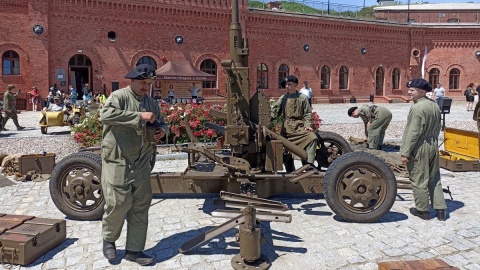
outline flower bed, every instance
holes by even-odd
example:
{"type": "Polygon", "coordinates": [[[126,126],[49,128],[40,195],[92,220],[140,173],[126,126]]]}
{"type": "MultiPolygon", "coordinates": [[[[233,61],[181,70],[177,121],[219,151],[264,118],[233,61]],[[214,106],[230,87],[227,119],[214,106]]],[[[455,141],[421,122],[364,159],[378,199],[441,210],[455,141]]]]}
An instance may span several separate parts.
{"type": "MultiPolygon", "coordinates": [[[[178,104],[172,105],[163,102],[160,107],[165,120],[169,127],[170,133],[168,137],[168,142],[164,141],[164,143],[180,143],[189,142],[190,140],[186,131],[186,124],[188,123],[195,137],[202,142],[208,142],[215,141],[218,136],[217,132],[213,129],[206,127],[205,123],[213,123],[222,126],[227,125],[224,119],[215,118],[209,114],[210,109],[223,110],[223,106],[218,105],[196,104],[178,104]]],[[[95,110],[80,119],[80,123],[71,128],[74,139],[84,147],[91,147],[100,143],[102,135],[102,124],[99,115],[99,110],[95,110]]],[[[316,112],[312,112],[312,127],[317,130],[320,126],[321,120],[316,112]]],[[[270,128],[276,132],[280,132],[282,119],[280,118],[270,124],[270,128]]]]}

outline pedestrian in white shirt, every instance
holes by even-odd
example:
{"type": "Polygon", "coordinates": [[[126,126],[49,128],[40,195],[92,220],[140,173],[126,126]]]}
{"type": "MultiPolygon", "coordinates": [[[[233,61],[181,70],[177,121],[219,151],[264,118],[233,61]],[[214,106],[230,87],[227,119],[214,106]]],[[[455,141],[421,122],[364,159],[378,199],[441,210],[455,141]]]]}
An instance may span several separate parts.
{"type": "Polygon", "coordinates": [[[312,106],[312,94],[313,94],[312,90],[308,85],[308,81],[304,81],[304,85],[303,88],[301,88],[299,92],[304,95],[307,96],[310,107],[312,106]]]}

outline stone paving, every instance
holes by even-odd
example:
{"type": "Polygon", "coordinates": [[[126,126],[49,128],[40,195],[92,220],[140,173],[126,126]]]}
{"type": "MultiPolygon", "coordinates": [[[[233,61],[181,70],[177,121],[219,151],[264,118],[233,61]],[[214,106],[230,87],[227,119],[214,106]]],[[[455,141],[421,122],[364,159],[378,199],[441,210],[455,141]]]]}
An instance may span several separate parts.
{"type": "MultiPolygon", "coordinates": [[[[277,196],[270,198],[287,204],[293,217],[291,223],[262,223],[262,233],[265,239],[262,245],[262,251],[272,262],[272,269],[378,269],[377,262],[437,258],[461,269],[480,269],[480,197],[479,172],[454,173],[441,169],[443,187],[449,186],[452,192],[453,200],[446,194],[449,218],[445,223],[437,220],[424,221],[410,215],[407,209],[413,205],[411,190],[400,190],[391,211],[380,220],[370,224],[345,223],[333,214],[322,195],[307,195],[277,196]]],[[[181,245],[198,234],[222,223],[227,219],[210,217],[209,213],[214,210],[213,201],[216,195],[181,196],[177,195],[163,195],[154,197],[150,211],[149,230],[147,235],[146,252],[157,257],[155,266],[140,267],[122,259],[111,264],[102,256],[101,221],[67,221],[67,240],[58,247],[52,250],[27,267],[14,266],[13,269],[27,268],[32,269],[187,269],[191,270],[210,269],[231,269],[230,259],[240,251],[235,239],[235,231],[231,230],[186,254],[179,254],[178,250],[181,245]]],[[[66,218],[54,205],[48,190],[48,181],[18,183],[0,188],[0,213],[24,214],[61,219],[66,218]]],[[[186,165],[186,160],[167,160],[157,161],[156,171],[183,171],[186,165]]],[[[124,257],[125,229],[117,242],[120,258],[124,257]]],[[[450,117],[461,120],[471,119],[470,114],[458,112],[450,117]]],[[[404,116],[409,106],[393,104],[392,109],[398,108],[398,114],[404,116]]],[[[351,105],[341,104],[343,112],[351,105]]],[[[326,105],[333,110],[334,106],[326,105]]],[[[351,120],[343,117],[346,122],[351,120]]]]}

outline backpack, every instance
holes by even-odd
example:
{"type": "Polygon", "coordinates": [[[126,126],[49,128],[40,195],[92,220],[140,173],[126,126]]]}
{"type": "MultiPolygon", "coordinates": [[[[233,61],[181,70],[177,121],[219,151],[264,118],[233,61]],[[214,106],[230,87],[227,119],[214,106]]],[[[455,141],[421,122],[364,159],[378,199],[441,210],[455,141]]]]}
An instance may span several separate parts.
{"type": "Polygon", "coordinates": [[[468,90],[470,89],[466,89],[464,92],[464,96],[468,96],[470,91],[468,90]]]}

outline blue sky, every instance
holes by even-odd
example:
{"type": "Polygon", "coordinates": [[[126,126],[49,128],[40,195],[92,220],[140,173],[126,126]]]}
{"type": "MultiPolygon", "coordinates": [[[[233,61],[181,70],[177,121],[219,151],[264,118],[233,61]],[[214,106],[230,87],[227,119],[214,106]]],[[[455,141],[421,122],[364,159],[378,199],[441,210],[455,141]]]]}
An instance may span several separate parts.
{"type": "MultiPolygon", "coordinates": [[[[364,2],[363,0],[330,0],[330,3],[346,4],[350,5],[363,6],[364,2]]],[[[458,2],[465,3],[469,2],[480,3],[480,1],[476,1],[456,0],[428,0],[423,2],[434,3],[449,3],[458,2]]],[[[365,6],[368,6],[377,5],[377,1],[375,0],[365,0],[365,6]]],[[[407,4],[409,0],[400,0],[401,3],[407,4]]],[[[421,2],[421,1],[414,0],[410,0],[410,3],[421,2]]],[[[328,0],[317,0],[320,2],[328,2],[328,0]]],[[[298,1],[300,0],[295,0],[298,1]]]]}

